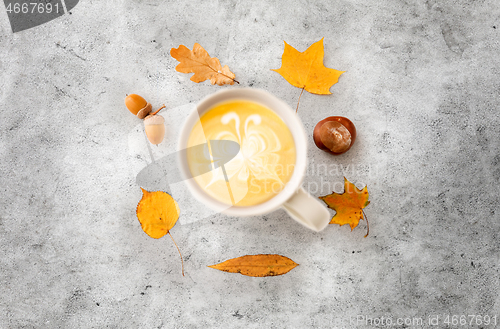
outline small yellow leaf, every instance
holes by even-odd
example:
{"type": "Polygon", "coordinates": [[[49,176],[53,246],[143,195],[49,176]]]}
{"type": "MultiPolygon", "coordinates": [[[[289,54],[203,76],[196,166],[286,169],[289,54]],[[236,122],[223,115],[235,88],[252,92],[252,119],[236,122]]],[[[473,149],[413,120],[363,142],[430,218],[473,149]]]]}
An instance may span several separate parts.
{"type": "Polygon", "coordinates": [[[329,89],[333,84],[337,83],[339,78],[345,71],[340,71],[325,67],[323,63],[324,51],[323,39],[313,44],[305,52],[300,52],[285,42],[284,52],[282,56],[282,64],[281,68],[271,70],[277,72],[291,84],[296,87],[303,88],[310,93],[319,94],[331,94],[329,89]]]}
{"type": "Polygon", "coordinates": [[[197,83],[210,79],[211,83],[221,85],[228,84],[233,85],[235,81],[235,74],[230,71],[226,64],[223,68],[218,59],[214,57],[212,58],[204,48],[197,43],[195,43],[192,51],[183,45],[180,45],[179,48],[172,48],[170,52],[171,56],[180,62],[176,68],[177,71],[183,73],[196,73],[189,79],[197,83]]]}
{"type": "Polygon", "coordinates": [[[208,267],[231,273],[239,273],[246,276],[259,277],[276,276],[285,274],[297,266],[299,264],[284,256],[273,254],[264,254],[260,255],[248,255],[228,260],[218,264],[209,266],[208,267]]]}
{"type": "Polygon", "coordinates": [[[175,224],[179,217],[180,211],[177,202],[168,194],[161,191],[149,192],[141,188],[143,196],[137,207],[136,214],[142,228],[146,234],[153,238],[158,239],[166,235],[175,224]]]}
{"type": "Polygon", "coordinates": [[[338,224],[340,225],[349,224],[352,230],[358,225],[360,219],[364,219],[362,209],[366,207],[371,201],[368,201],[369,195],[366,185],[361,191],[344,177],[344,194],[338,194],[334,192],[332,194],[320,197],[328,206],[329,208],[334,209],[336,213],[329,224],[338,224]]]}

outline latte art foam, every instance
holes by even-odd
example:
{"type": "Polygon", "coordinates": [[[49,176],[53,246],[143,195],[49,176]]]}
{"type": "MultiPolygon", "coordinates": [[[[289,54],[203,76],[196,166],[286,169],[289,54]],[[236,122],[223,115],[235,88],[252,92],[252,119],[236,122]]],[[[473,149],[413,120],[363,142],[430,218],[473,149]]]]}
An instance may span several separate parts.
{"type": "Polygon", "coordinates": [[[209,162],[214,164],[214,154],[220,157],[224,150],[210,150],[201,154],[188,154],[188,163],[196,181],[204,191],[216,199],[227,204],[241,206],[248,206],[257,204],[267,201],[281,191],[292,176],[295,160],[295,147],[291,133],[280,117],[269,109],[257,103],[246,101],[232,101],[220,104],[209,110],[203,115],[193,129],[188,142],[188,147],[205,143],[212,140],[228,140],[236,142],[240,147],[239,152],[230,160],[222,166],[213,165],[214,169],[201,175],[196,175],[197,168],[209,162]]]}

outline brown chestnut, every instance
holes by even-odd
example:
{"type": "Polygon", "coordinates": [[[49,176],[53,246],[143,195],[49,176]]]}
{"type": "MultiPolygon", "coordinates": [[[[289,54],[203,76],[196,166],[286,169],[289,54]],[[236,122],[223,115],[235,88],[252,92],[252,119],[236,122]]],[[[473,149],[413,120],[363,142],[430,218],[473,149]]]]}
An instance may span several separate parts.
{"type": "Polygon", "coordinates": [[[313,137],[315,143],[318,148],[332,154],[337,155],[344,153],[349,150],[354,143],[356,138],[356,130],[354,125],[348,118],[337,116],[331,116],[320,121],[314,128],[313,137]]]}

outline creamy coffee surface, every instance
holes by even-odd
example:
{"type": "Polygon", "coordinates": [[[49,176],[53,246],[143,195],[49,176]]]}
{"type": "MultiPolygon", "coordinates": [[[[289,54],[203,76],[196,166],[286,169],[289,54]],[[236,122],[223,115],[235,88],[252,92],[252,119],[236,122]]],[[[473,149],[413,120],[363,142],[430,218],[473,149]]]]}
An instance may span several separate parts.
{"type": "Polygon", "coordinates": [[[206,111],[194,127],[189,137],[187,158],[192,175],[200,187],[208,194],[214,198],[228,205],[245,206],[250,206],[262,203],[270,199],[280,192],[291,178],[294,169],[296,153],[292,134],[281,118],[268,108],[258,103],[242,100],[221,103],[206,111]],[[209,141],[229,140],[239,144],[240,148],[237,154],[231,146],[236,144],[232,143],[228,145],[221,143],[222,147],[209,141]],[[218,159],[224,158],[224,152],[234,155],[227,163],[217,163],[218,159]],[[191,147],[208,143],[209,146],[203,149],[191,147]],[[213,170],[206,171],[207,165],[213,170]],[[219,148],[213,150],[215,144],[219,148]]]}

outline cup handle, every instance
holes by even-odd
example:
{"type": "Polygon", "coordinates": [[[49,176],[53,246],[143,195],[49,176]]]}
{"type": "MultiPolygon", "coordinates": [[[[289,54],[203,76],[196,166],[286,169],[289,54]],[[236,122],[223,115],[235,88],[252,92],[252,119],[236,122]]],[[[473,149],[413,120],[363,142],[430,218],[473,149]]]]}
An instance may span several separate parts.
{"type": "Polygon", "coordinates": [[[325,206],[320,201],[313,197],[301,187],[300,187],[289,200],[282,205],[282,206],[293,219],[310,229],[318,232],[322,230],[327,226],[331,219],[329,212],[325,206]]]}

